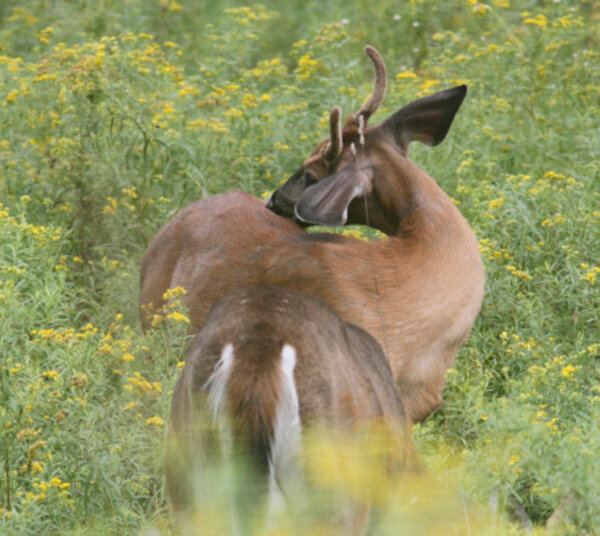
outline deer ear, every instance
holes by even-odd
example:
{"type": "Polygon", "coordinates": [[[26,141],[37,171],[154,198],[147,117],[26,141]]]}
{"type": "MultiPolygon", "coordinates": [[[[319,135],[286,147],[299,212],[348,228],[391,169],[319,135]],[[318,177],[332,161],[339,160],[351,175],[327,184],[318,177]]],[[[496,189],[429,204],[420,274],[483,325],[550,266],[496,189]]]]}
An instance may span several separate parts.
{"type": "Polygon", "coordinates": [[[397,144],[405,148],[413,141],[419,141],[433,147],[443,141],[462,102],[467,92],[467,85],[461,85],[417,100],[404,107],[385,121],[382,126],[390,130],[397,144]]]}
{"type": "Polygon", "coordinates": [[[306,223],[328,226],[341,226],[346,223],[348,214],[348,206],[354,198],[367,194],[371,188],[371,178],[368,171],[358,169],[354,164],[343,168],[339,171],[320,181],[306,189],[296,204],[295,213],[297,218],[306,223]]]}

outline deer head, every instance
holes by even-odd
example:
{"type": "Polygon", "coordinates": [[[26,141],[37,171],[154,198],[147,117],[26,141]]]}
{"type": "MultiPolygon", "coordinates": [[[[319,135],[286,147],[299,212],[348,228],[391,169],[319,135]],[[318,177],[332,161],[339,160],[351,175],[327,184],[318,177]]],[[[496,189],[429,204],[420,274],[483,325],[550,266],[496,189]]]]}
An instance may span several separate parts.
{"type": "Polygon", "coordinates": [[[341,126],[341,109],[336,105],[330,112],[330,134],[283,186],[273,193],[266,206],[273,212],[300,223],[334,226],[349,224],[367,224],[388,234],[396,234],[403,218],[417,207],[420,198],[417,183],[418,168],[406,164],[409,144],[416,140],[431,146],[439,144],[445,137],[466,94],[467,87],[462,85],[417,100],[402,108],[379,125],[367,127],[368,120],[382,102],[386,88],[386,71],[382,57],[374,47],[367,46],[365,51],[374,64],[375,78],[374,91],[366,103],[341,126]]]}

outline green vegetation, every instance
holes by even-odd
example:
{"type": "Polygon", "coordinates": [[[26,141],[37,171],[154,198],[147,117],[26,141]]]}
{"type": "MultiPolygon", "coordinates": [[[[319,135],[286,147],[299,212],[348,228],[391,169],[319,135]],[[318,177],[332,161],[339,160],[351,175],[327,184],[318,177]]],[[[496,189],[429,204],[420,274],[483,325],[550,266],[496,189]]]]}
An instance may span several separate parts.
{"type": "Polygon", "coordinates": [[[377,46],[388,64],[389,92],[372,125],[413,99],[466,81],[471,90],[445,142],[437,148],[412,147],[412,157],[453,197],[479,237],[487,275],[487,291],[481,314],[448,379],[444,406],[413,432],[416,446],[437,483],[426,485],[421,503],[404,489],[389,514],[393,534],[439,534],[457,533],[490,534],[519,533],[512,517],[516,497],[539,532],[564,497],[572,499],[558,531],[565,534],[594,534],[600,531],[600,371],[600,5],[597,1],[501,0],[341,2],[289,1],[283,10],[272,0],[262,6],[238,7],[229,1],[157,0],[5,0],[0,4],[0,475],[0,534],[131,534],[151,526],[167,534],[168,518],[163,479],[163,444],[171,392],[181,363],[185,310],[168,310],[165,328],[142,336],[136,310],[139,263],[148,240],[180,207],[195,199],[238,188],[263,196],[278,186],[327,134],[328,111],[336,103],[347,113],[355,111],[371,90],[371,65],[362,51],[365,44],[377,46]],[[481,516],[490,500],[497,505],[497,515],[481,516]]]}

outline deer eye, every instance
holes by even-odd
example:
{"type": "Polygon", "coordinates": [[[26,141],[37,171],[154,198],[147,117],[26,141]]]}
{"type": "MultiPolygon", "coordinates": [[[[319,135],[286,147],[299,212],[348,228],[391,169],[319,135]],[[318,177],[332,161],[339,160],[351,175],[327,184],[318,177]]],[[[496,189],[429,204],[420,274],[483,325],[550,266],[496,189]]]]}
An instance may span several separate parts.
{"type": "Polygon", "coordinates": [[[304,173],[304,177],[305,187],[309,187],[316,183],[317,179],[315,177],[311,172],[307,171],[304,173]]]}

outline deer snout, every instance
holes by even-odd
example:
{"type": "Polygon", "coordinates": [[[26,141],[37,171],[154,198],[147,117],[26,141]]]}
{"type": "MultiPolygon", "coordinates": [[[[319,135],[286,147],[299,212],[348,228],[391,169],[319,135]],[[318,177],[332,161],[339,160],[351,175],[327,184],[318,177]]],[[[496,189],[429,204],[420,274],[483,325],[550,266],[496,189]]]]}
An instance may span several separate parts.
{"type": "Polygon", "coordinates": [[[266,208],[279,215],[288,219],[295,220],[295,212],[294,214],[295,203],[287,199],[278,192],[274,192],[268,200],[266,206],[266,208]]]}
{"type": "Polygon", "coordinates": [[[272,211],[274,211],[275,204],[274,199],[275,194],[272,194],[267,201],[266,206],[266,208],[272,211]]]}

